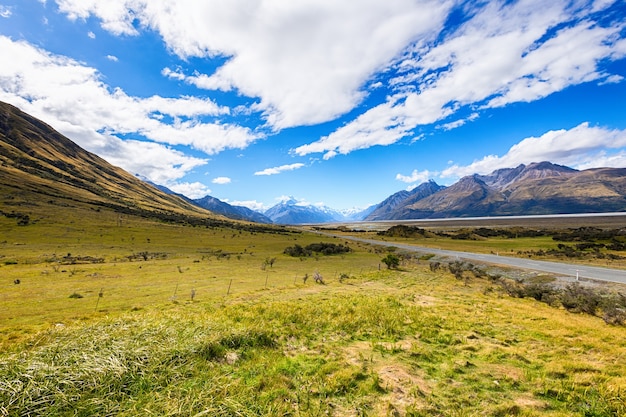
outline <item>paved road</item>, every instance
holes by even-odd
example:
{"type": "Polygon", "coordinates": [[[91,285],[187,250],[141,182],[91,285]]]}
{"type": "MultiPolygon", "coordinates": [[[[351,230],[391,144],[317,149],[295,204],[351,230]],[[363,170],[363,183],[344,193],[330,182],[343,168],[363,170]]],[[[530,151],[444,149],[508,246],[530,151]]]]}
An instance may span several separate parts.
{"type": "Polygon", "coordinates": [[[489,254],[483,254],[428,248],[405,244],[366,239],[349,236],[341,236],[318,232],[318,233],[350,240],[377,245],[392,246],[410,251],[431,253],[437,255],[508,266],[523,269],[533,270],[551,273],[559,276],[570,277],[575,280],[577,275],[579,279],[590,279],[594,280],[626,284],[626,270],[622,270],[554,262],[536,260],[501,256],[489,254]]]}

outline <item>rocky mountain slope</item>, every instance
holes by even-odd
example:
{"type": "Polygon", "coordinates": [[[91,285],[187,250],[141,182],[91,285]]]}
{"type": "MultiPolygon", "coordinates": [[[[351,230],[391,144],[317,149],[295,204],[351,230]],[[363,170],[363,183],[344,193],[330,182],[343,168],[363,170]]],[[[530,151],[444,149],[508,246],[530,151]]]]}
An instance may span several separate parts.
{"type": "Polygon", "coordinates": [[[214,213],[219,214],[232,219],[250,221],[260,223],[272,223],[272,220],[263,214],[242,206],[237,206],[229,204],[211,196],[206,196],[202,198],[193,200],[194,204],[204,208],[214,213]]]}
{"type": "Polygon", "coordinates": [[[400,201],[390,210],[376,217],[370,216],[365,220],[390,220],[428,218],[553,214],[626,211],[626,168],[595,168],[581,171],[547,162],[540,162],[495,171],[487,175],[474,174],[463,178],[453,185],[430,194],[411,199],[407,197],[400,201]]]}
{"type": "Polygon", "coordinates": [[[435,193],[445,188],[444,186],[440,186],[432,180],[422,184],[410,191],[402,190],[392,195],[376,206],[376,208],[364,218],[369,221],[376,220],[385,220],[393,217],[395,212],[405,206],[410,205],[435,193]]]}
{"type": "Polygon", "coordinates": [[[237,206],[229,204],[209,195],[198,199],[192,199],[182,194],[177,193],[165,186],[153,183],[146,179],[143,179],[160,190],[168,194],[177,196],[192,204],[203,208],[215,213],[231,219],[255,222],[268,224],[272,223],[272,220],[258,212],[242,206],[237,206]]]}

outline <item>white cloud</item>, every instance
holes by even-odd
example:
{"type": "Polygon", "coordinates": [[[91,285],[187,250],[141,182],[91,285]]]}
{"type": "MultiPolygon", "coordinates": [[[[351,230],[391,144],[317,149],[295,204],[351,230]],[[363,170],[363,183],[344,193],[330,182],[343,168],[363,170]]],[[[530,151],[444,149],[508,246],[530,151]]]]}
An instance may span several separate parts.
{"type": "Polygon", "coordinates": [[[263,169],[265,170],[255,172],[254,175],[259,176],[266,176],[279,174],[286,171],[290,171],[295,170],[301,168],[306,165],[302,163],[295,163],[293,164],[289,164],[271,168],[263,169]]]}
{"type": "Polygon", "coordinates": [[[169,185],[168,188],[191,199],[197,199],[202,198],[211,194],[211,190],[201,183],[197,182],[190,183],[188,182],[181,182],[179,183],[174,183],[169,185]]]}
{"type": "Polygon", "coordinates": [[[241,206],[249,208],[249,209],[261,212],[265,211],[268,207],[267,207],[262,203],[255,200],[234,201],[224,200],[222,201],[226,202],[231,205],[236,206],[241,206]]]}
{"type": "Polygon", "coordinates": [[[395,179],[406,183],[418,183],[416,182],[422,183],[427,181],[437,174],[427,170],[421,171],[414,170],[411,175],[407,176],[398,173],[395,179]]]}
{"type": "Polygon", "coordinates": [[[532,137],[524,139],[510,148],[506,154],[501,156],[490,155],[467,166],[452,165],[441,173],[442,178],[457,178],[475,173],[487,174],[497,169],[514,167],[520,164],[547,161],[572,167],[578,169],[607,166],[618,167],[626,167],[626,130],[613,130],[601,127],[592,127],[587,123],[583,123],[573,128],[549,131],[539,137],[532,137]]]}
{"type": "MultiPolygon", "coordinates": [[[[349,123],[317,141],[296,148],[294,152],[301,156],[313,153],[324,153],[324,159],[377,145],[389,145],[411,135],[416,127],[441,121],[453,115],[461,108],[478,108],[499,107],[515,102],[531,102],[573,85],[595,80],[600,83],[621,81],[621,77],[605,73],[599,69],[600,61],[622,59],[626,54],[626,41],[619,35],[625,26],[603,27],[590,20],[590,4],[578,11],[571,11],[566,1],[521,0],[516,2],[487,2],[481,9],[475,10],[474,16],[438,44],[415,43],[414,51],[410,49],[394,68],[397,76],[389,83],[398,93],[389,97],[386,102],[368,110],[349,123]]],[[[459,121],[441,125],[448,128],[459,127],[459,121]]]]}
{"type": "Polygon", "coordinates": [[[119,60],[116,56],[112,55],[107,55],[106,58],[111,61],[114,62],[118,62],[119,60]]]}
{"type": "Polygon", "coordinates": [[[206,163],[205,159],[191,158],[171,149],[166,145],[187,145],[211,155],[227,149],[244,148],[262,136],[246,128],[217,122],[202,122],[203,117],[216,118],[229,114],[230,110],[210,100],[193,97],[168,98],[157,96],[142,98],[130,96],[120,89],[113,89],[105,84],[96,70],[67,57],[52,54],[23,41],[14,41],[4,36],[0,36],[0,99],[15,105],[27,112],[44,120],[85,148],[132,172],[141,174],[158,183],[167,183],[168,179],[178,179],[195,167],[206,163]],[[136,141],[132,142],[111,139],[115,133],[145,138],[158,143],[136,141]],[[163,116],[167,116],[174,121],[165,124],[163,116]],[[154,177],[164,177],[158,182],[154,177]]]}
{"type": "Polygon", "coordinates": [[[92,13],[97,15],[102,21],[102,27],[106,30],[119,35],[134,35],[138,33],[133,24],[135,20],[135,13],[126,7],[132,5],[131,0],[111,1],[104,2],[97,0],[55,0],[58,6],[60,11],[67,14],[70,20],[86,20],[92,13]]]}
{"type": "Polygon", "coordinates": [[[12,16],[12,12],[11,7],[2,5],[0,5],[0,17],[4,18],[8,18],[12,16]]]}
{"type": "Polygon", "coordinates": [[[225,177],[217,177],[212,180],[212,183],[222,185],[229,184],[232,182],[231,178],[225,177]]]}
{"type": "Polygon", "coordinates": [[[59,121],[56,128],[75,142],[82,144],[81,146],[104,158],[110,163],[120,167],[133,174],[139,174],[155,183],[169,186],[174,184],[194,168],[208,164],[208,160],[188,156],[178,151],[158,143],[134,140],[122,140],[115,136],[99,133],[92,130],[65,122],[59,121]]]}
{"type": "Polygon", "coordinates": [[[616,74],[615,74],[608,76],[605,80],[600,82],[599,85],[614,84],[620,83],[620,82],[624,81],[624,77],[620,75],[616,74]]]}
{"type": "Polygon", "coordinates": [[[447,123],[437,127],[444,130],[451,130],[459,127],[464,125],[468,122],[475,120],[479,117],[479,113],[472,113],[471,115],[466,118],[447,123]]]}
{"type": "Polygon", "coordinates": [[[168,78],[174,79],[180,81],[185,81],[187,78],[181,71],[180,69],[173,70],[169,68],[165,67],[161,72],[162,75],[168,78]]]}
{"type": "Polygon", "coordinates": [[[87,34],[88,37],[92,39],[95,39],[96,37],[95,33],[91,31],[90,30],[87,34]]]}
{"type": "Polygon", "coordinates": [[[92,15],[101,20],[104,29],[118,35],[134,35],[144,28],[157,31],[171,50],[182,57],[228,57],[227,61],[212,74],[185,74],[177,69],[169,74],[202,88],[227,90],[235,89],[247,97],[259,97],[258,110],[264,112],[269,124],[278,129],[292,126],[313,124],[330,120],[353,109],[366,96],[362,88],[372,75],[385,67],[412,41],[426,34],[433,35],[439,30],[453,4],[453,0],[369,0],[340,2],[332,0],[307,0],[294,2],[269,0],[237,0],[226,2],[198,2],[194,0],[181,0],[174,2],[159,2],[144,0],[112,0],[105,2],[98,0],[56,0],[60,10],[71,19],[86,19],[92,15]]]}
{"type": "Polygon", "coordinates": [[[592,158],[588,158],[586,162],[582,163],[576,165],[576,168],[581,170],[593,168],[604,167],[626,168],[626,149],[621,151],[610,155],[605,152],[599,152],[592,158]]]}

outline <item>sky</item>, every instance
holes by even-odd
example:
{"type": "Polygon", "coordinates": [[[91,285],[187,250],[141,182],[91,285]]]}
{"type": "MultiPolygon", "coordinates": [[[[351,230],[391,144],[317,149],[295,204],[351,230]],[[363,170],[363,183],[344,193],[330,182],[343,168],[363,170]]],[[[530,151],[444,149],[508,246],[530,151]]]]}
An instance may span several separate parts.
{"type": "Polygon", "coordinates": [[[449,186],[464,176],[546,160],[578,169],[601,167],[626,167],[626,0],[544,0],[468,1],[444,0],[55,0],[0,0],[0,98],[43,120],[81,146],[134,174],[195,199],[207,195],[262,211],[291,195],[303,204],[318,204],[344,210],[377,204],[392,194],[430,180],[449,186]]]}

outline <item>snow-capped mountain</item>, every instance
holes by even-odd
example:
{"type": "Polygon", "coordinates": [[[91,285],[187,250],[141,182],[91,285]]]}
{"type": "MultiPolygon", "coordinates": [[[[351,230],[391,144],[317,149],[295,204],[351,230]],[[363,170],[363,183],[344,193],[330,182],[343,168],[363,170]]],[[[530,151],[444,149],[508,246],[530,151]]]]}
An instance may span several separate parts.
{"type": "Polygon", "coordinates": [[[323,205],[317,205],[301,202],[290,196],[289,198],[277,204],[264,212],[265,216],[269,217],[274,223],[283,224],[327,223],[335,222],[360,220],[365,217],[365,214],[357,209],[351,209],[343,211],[339,211],[323,205]]]}

